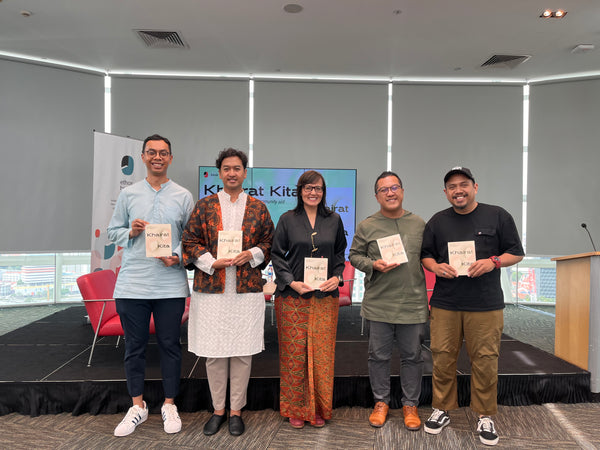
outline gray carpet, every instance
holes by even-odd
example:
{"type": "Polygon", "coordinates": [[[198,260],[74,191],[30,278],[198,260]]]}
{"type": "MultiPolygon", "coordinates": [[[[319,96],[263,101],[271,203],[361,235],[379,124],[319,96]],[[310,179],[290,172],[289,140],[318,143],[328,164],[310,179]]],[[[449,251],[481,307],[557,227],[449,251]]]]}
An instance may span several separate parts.
{"type": "Polygon", "coordinates": [[[504,311],[504,333],[515,339],[528,344],[552,354],[554,353],[555,323],[554,315],[555,311],[555,306],[527,306],[523,307],[514,305],[507,305],[504,311]]]}
{"type": "MultiPolygon", "coordinates": [[[[181,433],[170,435],[163,432],[160,415],[154,413],[129,436],[118,439],[111,434],[123,415],[83,415],[75,417],[66,414],[46,415],[35,418],[14,414],[0,417],[0,448],[21,449],[214,449],[418,449],[471,449],[486,448],[480,443],[476,430],[476,417],[470,409],[462,408],[450,412],[451,423],[437,436],[427,434],[421,429],[415,432],[406,430],[403,425],[401,409],[390,410],[387,423],[381,428],[375,429],[368,424],[369,408],[338,408],[325,427],[318,429],[307,425],[301,430],[292,429],[289,423],[272,410],[244,412],[247,432],[239,437],[230,436],[225,425],[215,436],[206,437],[202,433],[202,427],[210,415],[207,411],[181,414],[183,425],[181,433]]],[[[600,432],[591,417],[597,417],[600,412],[600,404],[547,404],[522,407],[501,406],[495,422],[500,438],[497,448],[514,449],[589,449],[600,448],[600,432]]],[[[424,407],[419,410],[420,418],[425,421],[431,412],[430,408],[424,407]]]]}

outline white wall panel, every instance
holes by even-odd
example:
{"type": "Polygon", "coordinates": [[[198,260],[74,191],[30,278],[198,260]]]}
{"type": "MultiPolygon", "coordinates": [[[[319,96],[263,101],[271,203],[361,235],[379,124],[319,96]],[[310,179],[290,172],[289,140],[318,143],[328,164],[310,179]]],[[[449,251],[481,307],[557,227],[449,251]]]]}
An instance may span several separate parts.
{"type": "Polygon", "coordinates": [[[339,84],[327,83],[255,82],[255,114],[254,165],[258,167],[305,167],[357,169],[357,223],[378,209],[373,190],[373,184],[376,177],[386,169],[387,135],[387,85],[339,84]]]}
{"type": "Polygon", "coordinates": [[[198,196],[198,165],[214,165],[218,152],[227,147],[232,147],[248,152],[248,82],[241,81],[185,80],[164,79],[114,78],[112,82],[112,130],[114,134],[142,139],[157,132],[171,140],[174,158],[168,176],[191,191],[196,200],[198,196]]]}
{"type": "Polygon", "coordinates": [[[423,85],[395,85],[393,97],[393,147],[392,165],[405,184],[405,207],[427,220],[436,212],[450,206],[443,192],[443,178],[449,169],[458,165],[470,168],[479,186],[477,201],[501,206],[512,214],[518,227],[521,232],[522,199],[522,87],[489,86],[423,85]]]}
{"type": "Polygon", "coordinates": [[[580,225],[586,223],[598,247],[600,243],[600,179],[600,79],[532,86],[530,90],[531,109],[530,116],[528,215],[528,253],[543,255],[558,256],[593,251],[588,235],[580,225]]]}

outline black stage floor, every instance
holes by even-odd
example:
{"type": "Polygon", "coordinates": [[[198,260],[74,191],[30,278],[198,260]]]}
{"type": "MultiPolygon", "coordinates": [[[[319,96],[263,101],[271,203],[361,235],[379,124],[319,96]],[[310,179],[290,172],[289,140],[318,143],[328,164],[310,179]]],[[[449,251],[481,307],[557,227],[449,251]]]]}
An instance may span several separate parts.
{"type": "MultiPolygon", "coordinates": [[[[82,414],[114,413],[126,410],[130,405],[124,378],[123,359],[124,349],[122,343],[115,349],[116,337],[101,338],[97,343],[91,367],[86,367],[93,336],[92,327],[86,323],[84,306],[74,306],[0,337],[0,415],[16,412],[31,415],[67,412],[82,414]]],[[[499,363],[498,404],[515,406],[553,402],[575,403],[591,401],[589,373],[546,352],[503,335],[499,363]]],[[[338,326],[335,369],[334,407],[349,406],[371,407],[373,403],[368,377],[367,362],[367,335],[361,335],[360,305],[341,308],[338,326]]],[[[272,305],[268,305],[266,313],[265,328],[265,351],[254,357],[247,406],[251,410],[278,409],[278,351],[276,327],[271,322],[272,305]]],[[[190,353],[184,344],[181,391],[176,403],[181,411],[188,412],[210,409],[210,400],[203,359],[190,353]]],[[[148,348],[145,397],[154,412],[158,412],[163,397],[157,347],[152,337],[148,348]]],[[[464,347],[458,365],[459,404],[465,407],[469,402],[470,365],[464,347]]],[[[421,404],[431,404],[431,357],[426,341],[425,372],[422,384],[421,404]]],[[[400,408],[399,359],[395,353],[392,366],[392,408],[400,408]]],[[[187,337],[187,326],[183,327],[183,343],[187,337]]]]}

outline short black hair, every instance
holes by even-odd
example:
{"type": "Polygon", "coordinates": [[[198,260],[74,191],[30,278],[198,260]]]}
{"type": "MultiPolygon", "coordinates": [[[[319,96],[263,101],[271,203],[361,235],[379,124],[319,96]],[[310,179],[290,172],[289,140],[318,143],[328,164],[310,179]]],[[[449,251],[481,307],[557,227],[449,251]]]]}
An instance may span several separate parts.
{"type": "Polygon", "coordinates": [[[226,148],[220,152],[216,160],[216,166],[220,171],[222,163],[225,158],[234,157],[238,157],[241,161],[244,169],[247,169],[248,159],[247,155],[243,152],[239,150],[232,148],[226,148]]]}
{"type": "Polygon", "coordinates": [[[172,154],[170,141],[166,138],[158,134],[154,134],[150,136],[149,136],[144,140],[142,148],[142,152],[144,152],[147,142],[152,141],[163,141],[167,144],[169,149],[169,153],[172,154]]]}
{"type": "Polygon", "coordinates": [[[391,171],[383,171],[377,178],[375,182],[374,188],[375,194],[377,194],[377,190],[378,182],[380,179],[392,176],[397,178],[399,183],[400,187],[403,188],[403,185],[401,180],[399,176],[395,173],[391,171]]]}

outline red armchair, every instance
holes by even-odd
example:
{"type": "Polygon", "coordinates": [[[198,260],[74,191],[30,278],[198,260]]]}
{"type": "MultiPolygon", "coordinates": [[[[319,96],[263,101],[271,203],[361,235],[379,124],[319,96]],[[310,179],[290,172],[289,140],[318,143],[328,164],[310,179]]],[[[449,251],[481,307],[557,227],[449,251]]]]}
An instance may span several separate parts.
{"type": "Polygon", "coordinates": [[[433,291],[436,281],[436,275],[432,272],[424,268],[425,277],[426,281],[426,285],[428,301],[430,300],[433,293],[433,291]]]}
{"type": "MultiPolygon", "coordinates": [[[[118,336],[116,347],[118,347],[120,340],[120,336],[124,336],[124,332],[120,320],[113,297],[114,288],[116,283],[116,274],[111,270],[102,270],[80,276],[77,280],[78,287],[83,298],[90,322],[94,331],[94,337],[87,366],[90,367],[94,351],[98,336],[118,336]]],[[[182,324],[188,320],[189,314],[189,310],[190,298],[188,297],[185,310],[182,319],[182,324]]],[[[153,317],[151,317],[149,330],[151,334],[155,334],[155,327],[153,317]]]]}
{"type": "Polygon", "coordinates": [[[355,268],[351,265],[349,261],[345,261],[345,266],[342,277],[344,281],[344,285],[338,288],[339,290],[339,306],[352,306],[352,300],[353,284],[355,280],[355,268]]]}

